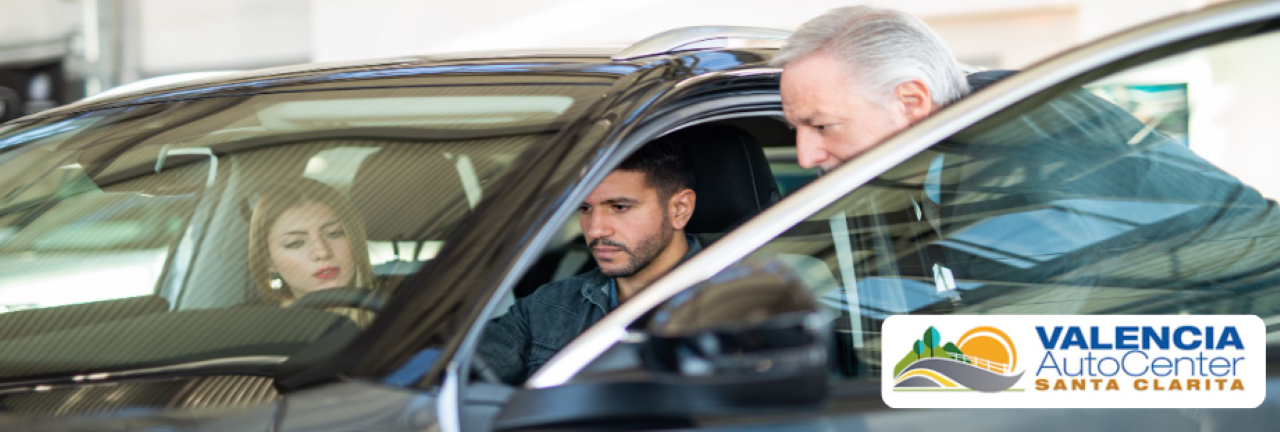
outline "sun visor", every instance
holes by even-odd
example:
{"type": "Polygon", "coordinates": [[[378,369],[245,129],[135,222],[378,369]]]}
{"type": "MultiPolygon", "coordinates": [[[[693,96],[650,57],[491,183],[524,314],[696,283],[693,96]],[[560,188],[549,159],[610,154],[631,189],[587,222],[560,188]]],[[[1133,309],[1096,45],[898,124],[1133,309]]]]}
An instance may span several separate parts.
{"type": "Polygon", "coordinates": [[[477,128],[507,127],[529,124],[541,124],[553,121],[569,109],[576,102],[571,96],[523,95],[519,96],[472,96],[400,97],[330,100],[309,100],[278,103],[263,107],[256,113],[260,123],[265,129],[283,131],[372,127],[441,127],[463,129],[473,126],[477,128]]]}

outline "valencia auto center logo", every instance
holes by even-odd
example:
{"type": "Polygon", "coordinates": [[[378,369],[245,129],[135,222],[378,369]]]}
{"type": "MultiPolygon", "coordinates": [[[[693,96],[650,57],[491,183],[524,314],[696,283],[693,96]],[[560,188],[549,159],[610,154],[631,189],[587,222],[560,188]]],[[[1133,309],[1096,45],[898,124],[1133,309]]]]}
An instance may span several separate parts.
{"type": "Polygon", "coordinates": [[[955,342],[943,342],[942,335],[935,327],[930,326],[920,339],[916,340],[911,349],[894,367],[894,391],[954,391],[973,390],[987,392],[1008,391],[1024,374],[1017,370],[1017,349],[1013,341],[1000,329],[988,326],[975,327],[966,332],[955,342]]]}
{"type": "Polygon", "coordinates": [[[885,320],[881,334],[881,364],[882,398],[893,408],[1250,408],[1260,406],[1266,395],[1266,327],[1258,316],[1063,316],[983,316],[895,315],[885,320]]]}

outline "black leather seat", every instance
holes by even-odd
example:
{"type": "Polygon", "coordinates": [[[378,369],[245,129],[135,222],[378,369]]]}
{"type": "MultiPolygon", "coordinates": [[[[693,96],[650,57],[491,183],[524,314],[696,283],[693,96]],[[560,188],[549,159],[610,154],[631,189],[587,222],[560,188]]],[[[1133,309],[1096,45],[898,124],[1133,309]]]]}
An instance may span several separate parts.
{"type": "Polygon", "coordinates": [[[675,132],[658,139],[671,140],[685,148],[697,178],[693,189],[697,195],[695,210],[686,232],[697,234],[724,234],[780,199],[780,192],[762,148],[753,136],[739,128],[722,125],[702,125],[675,132]]]}

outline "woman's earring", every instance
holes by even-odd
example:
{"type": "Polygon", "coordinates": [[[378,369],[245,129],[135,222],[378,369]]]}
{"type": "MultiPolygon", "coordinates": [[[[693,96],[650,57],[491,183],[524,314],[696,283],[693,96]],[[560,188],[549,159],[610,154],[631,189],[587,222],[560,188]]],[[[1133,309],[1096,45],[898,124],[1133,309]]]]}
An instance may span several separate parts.
{"type": "Polygon", "coordinates": [[[273,271],[274,272],[270,272],[269,279],[269,284],[272,289],[278,291],[283,288],[283,281],[278,273],[273,271]]]}

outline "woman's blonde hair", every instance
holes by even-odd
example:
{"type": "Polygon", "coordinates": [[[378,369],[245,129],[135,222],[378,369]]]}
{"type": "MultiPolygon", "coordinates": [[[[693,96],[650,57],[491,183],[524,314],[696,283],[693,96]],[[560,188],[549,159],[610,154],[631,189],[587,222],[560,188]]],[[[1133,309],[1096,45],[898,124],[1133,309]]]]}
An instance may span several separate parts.
{"type": "Polygon", "coordinates": [[[356,275],[352,283],[355,287],[372,289],[376,288],[368,252],[366,231],[361,218],[349,201],[331,187],[321,182],[305,178],[279,182],[265,190],[256,201],[251,218],[248,258],[251,276],[264,296],[282,303],[289,302],[297,298],[284,281],[278,290],[271,286],[270,265],[271,261],[267,238],[271,227],[286,210],[310,203],[318,203],[326,206],[337,215],[349,240],[355,262],[356,275]]]}

